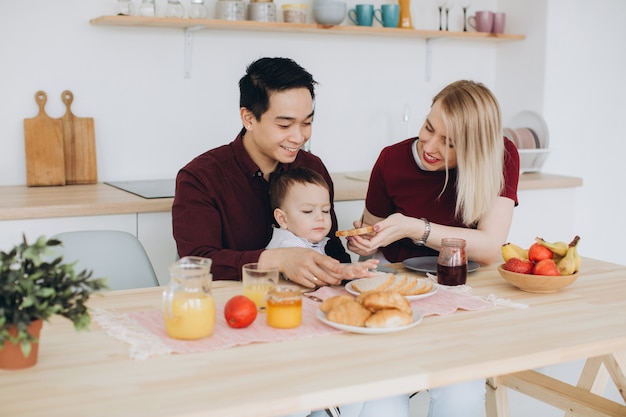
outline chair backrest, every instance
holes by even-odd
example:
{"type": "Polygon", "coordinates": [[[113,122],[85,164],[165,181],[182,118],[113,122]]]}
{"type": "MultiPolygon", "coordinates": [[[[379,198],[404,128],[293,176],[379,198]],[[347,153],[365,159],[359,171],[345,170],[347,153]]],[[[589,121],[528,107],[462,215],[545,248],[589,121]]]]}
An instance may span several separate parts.
{"type": "Polygon", "coordinates": [[[64,263],[78,261],[75,267],[76,271],[80,271],[84,269],[93,270],[93,278],[108,277],[108,284],[111,290],[115,290],[148,287],[159,285],[154,269],[141,242],[133,235],[127,232],[110,230],[92,230],[86,231],[62,232],[51,237],[62,242],[62,245],[55,248],[55,256],[63,256],[64,263]]]}

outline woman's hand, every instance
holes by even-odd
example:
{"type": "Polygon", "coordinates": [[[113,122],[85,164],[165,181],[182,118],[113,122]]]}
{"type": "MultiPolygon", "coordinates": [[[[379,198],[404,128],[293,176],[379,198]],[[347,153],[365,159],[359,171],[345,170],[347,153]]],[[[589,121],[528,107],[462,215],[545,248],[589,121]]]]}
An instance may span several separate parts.
{"type": "MultiPolygon", "coordinates": [[[[350,236],[346,237],[348,250],[349,250],[361,256],[367,257],[373,255],[376,251],[376,249],[370,251],[367,247],[368,245],[363,244],[362,241],[369,241],[376,233],[370,233],[362,235],[354,236],[350,236]]],[[[353,221],[353,227],[357,229],[370,226],[370,224],[365,223],[362,216],[361,220],[353,221]]]]}
{"type": "Polygon", "coordinates": [[[401,239],[415,235],[416,236],[421,235],[419,231],[419,223],[421,220],[406,216],[399,213],[395,213],[384,219],[378,222],[374,225],[375,233],[368,235],[348,237],[348,249],[363,256],[368,256],[376,252],[378,248],[386,246],[401,239]]]}
{"type": "Polygon", "coordinates": [[[269,249],[264,251],[259,258],[259,263],[271,265],[278,265],[280,271],[289,280],[309,288],[314,288],[319,286],[334,285],[340,284],[342,277],[342,267],[339,261],[329,256],[320,254],[310,249],[293,247],[295,248],[287,248],[269,249]]]}

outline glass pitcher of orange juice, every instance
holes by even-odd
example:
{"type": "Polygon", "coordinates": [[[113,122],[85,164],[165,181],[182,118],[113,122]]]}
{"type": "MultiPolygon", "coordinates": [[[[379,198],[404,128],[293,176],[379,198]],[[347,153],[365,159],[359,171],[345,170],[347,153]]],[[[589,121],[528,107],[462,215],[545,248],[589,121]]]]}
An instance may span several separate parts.
{"type": "Polygon", "coordinates": [[[211,291],[212,276],[210,272],[212,259],[190,256],[182,258],[170,266],[171,282],[163,293],[163,301],[164,321],[167,334],[172,338],[188,340],[193,340],[211,336],[214,329],[216,317],[215,306],[211,291]]]}

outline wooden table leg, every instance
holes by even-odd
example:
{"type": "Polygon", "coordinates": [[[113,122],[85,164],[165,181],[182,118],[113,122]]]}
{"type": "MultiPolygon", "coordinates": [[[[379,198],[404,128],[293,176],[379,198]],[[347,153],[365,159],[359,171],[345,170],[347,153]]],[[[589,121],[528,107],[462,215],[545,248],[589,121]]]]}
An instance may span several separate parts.
{"type": "Polygon", "coordinates": [[[509,417],[509,406],[507,390],[506,386],[501,385],[499,376],[486,379],[486,392],[485,399],[486,417],[509,417]]]}
{"type": "Polygon", "coordinates": [[[619,352],[609,355],[604,355],[603,360],[604,364],[623,399],[626,403],[626,378],[625,374],[626,370],[626,352],[619,352]]]}
{"type": "MultiPolygon", "coordinates": [[[[606,368],[603,366],[604,362],[603,357],[594,357],[596,358],[591,358],[586,361],[580,377],[577,384],[577,387],[598,395],[602,394],[608,381],[609,375],[606,368]]],[[[574,412],[567,411],[564,417],[574,417],[574,412]]]]}

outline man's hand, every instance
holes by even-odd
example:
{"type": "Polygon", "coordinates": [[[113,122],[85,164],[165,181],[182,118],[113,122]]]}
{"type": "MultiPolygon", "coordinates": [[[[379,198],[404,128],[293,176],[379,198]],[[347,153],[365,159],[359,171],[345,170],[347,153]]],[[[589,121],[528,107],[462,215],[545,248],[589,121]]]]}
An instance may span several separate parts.
{"type": "Polygon", "coordinates": [[[259,263],[270,265],[278,265],[281,273],[289,280],[309,288],[314,288],[319,286],[336,285],[340,284],[342,277],[342,268],[339,261],[329,256],[320,254],[310,249],[304,248],[278,248],[276,249],[268,249],[263,252],[259,258],[259,263]]]}

